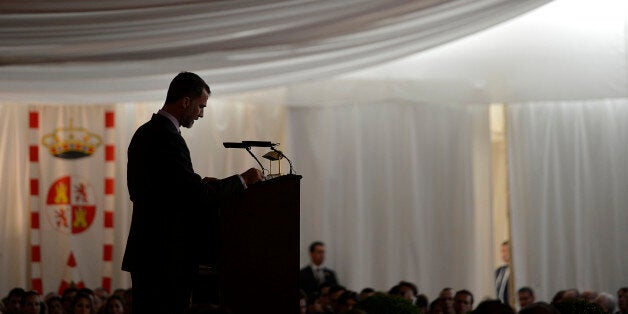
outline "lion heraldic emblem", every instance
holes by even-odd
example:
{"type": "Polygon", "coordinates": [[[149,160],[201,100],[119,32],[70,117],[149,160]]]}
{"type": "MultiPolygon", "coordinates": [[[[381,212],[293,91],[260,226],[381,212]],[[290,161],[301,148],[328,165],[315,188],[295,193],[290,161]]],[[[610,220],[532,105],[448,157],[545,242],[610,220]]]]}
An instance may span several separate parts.
{"type": "Polygon", "coordinates": [[[65,176],[58,179],[50,185],[46,200],[48,220],[55,230],[67,234],[78,234],[88,229],[92,224],[96,215],[96,208],[93,189],[90,183],[83,179],[73,176],[65,176]]]}

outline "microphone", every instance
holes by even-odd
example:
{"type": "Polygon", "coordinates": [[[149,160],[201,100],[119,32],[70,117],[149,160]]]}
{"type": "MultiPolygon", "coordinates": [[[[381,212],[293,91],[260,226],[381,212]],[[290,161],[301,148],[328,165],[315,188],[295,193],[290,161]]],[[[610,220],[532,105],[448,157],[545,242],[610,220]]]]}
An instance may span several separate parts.
{"type": "Polygon", "coordinates": [[[223,146],[226,148],[247,148],[248,146],[243,143],[235,142],[223,142],[223,146]]]}
{"type": "MultiPolygon", "coordinates": [[[[250,147],[255,145],[250,145],[246,143],[244,141],[240,143],[236,142],[223,142],[223,146],[226,148],[242,148],[246,149],[249,154],[254,158],[259,165],[263,173],[267,172],[267,171],[257,157],[253,154],[250,147]]],[[[271,142],[251,141],[246,141],[253,144],[258,143],[259,143],[267,145],[266,143],[270,143],[271,142]]],[[[271,146],[260,146],[263,147],[273,147],[271,146]]]]}
{"type": "Polygon", "coordinates": [[[273,147],[278,145],[278,143],[273,143],[269,141],[242,141],[242,145],[243,144],[249,147],[273,147]]]}

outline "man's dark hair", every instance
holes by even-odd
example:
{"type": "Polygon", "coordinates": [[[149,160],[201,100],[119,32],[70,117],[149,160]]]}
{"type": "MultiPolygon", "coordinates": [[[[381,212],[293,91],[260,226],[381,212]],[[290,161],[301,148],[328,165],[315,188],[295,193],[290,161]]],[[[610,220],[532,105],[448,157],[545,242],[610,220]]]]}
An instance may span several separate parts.
{"type": "Polygon", "coordinates": [[[474,314],[515,314],[515,312],[510,305],[503,303],[499,300],[485,300],[480,303],[476,309],[471,312],[474,314]]]}
{"type": "Polygon", "coordinates": [[[358,297],[356,292],[346,290],[348,291],[343,292],[338,299],[338,304],[345,305],[349,299],[351,299],[357,302],[358,301],[358,297]]]}
{"type": "Polygon", "coordinates": [[[312,243],[311,243],[309,247],[309,251],[310,253],[314,252],[316,246],[321,245],[319,246],[324,246],[324,243],[320,241],[316,241],[312,243]]]}
{"type": "Polygon", "coordinates": [[[619,288],[617,292],[619,293],[620,292],[628,292],[628,287],[622,287],[620,288],[619,288]]]}
{"type": "Polygon", "coordinates": [[[534,297],[534,292],[531,288],[526,286],[527,287],[523,287],[518,290],[518,293],[527,293],[532,296],[534,297]]]}
{"type": "Polygon", "coordinates": [[[472,293],[470,291],[466,290],[462,289],[464,290],[461,290],[457,291],[454,297],[454,299],[459,295],[469,295],[471,298],[471,304],[474,304],[474,297],[472,293]]]}
{"type": "Polygon", "coordinates": [[[174,103],[184,97],[189,97],[193,99],[200,97],[205,89],[209,95],[211,92],[209,87],[201,77],[194,73],[188,72],[181,72],[172,80],[169,86],[165,103],[168,104],[174,103]]]}
{"type": "Polygon", "coordinates": [[[398,284],[398,286],[403,287],[405,287],[404,286],[409,288],[412,289],[413,293],[413,297],[414,296],[418,295],[418,289],[416,285],[410,282],[404,281],[400,281],[398,284]]]}
{"type": "Polygon", "coordinates": [[[362,289],[360,293],[360,294],[367,293],[372,293],[376,291],[373,288],[367,287],[363,289],[362,289]]]}

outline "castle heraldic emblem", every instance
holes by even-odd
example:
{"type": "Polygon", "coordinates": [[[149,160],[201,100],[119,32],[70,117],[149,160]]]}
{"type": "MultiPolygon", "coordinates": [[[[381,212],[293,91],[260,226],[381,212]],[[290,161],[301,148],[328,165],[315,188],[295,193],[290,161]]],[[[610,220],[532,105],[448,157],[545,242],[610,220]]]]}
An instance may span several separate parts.
{"type": "Polygon", "coordinates": [[[48,220],[55,230],[67,234],[78,234],[88,229],[92,224],[96,215],[96,202],[94,198],[94,192],[90,183],[83,179],[73,176],[65,176],[56,180],[49,188],[46,200],[48,220]]]}
{"type": "Polygon", "coordinates": [[[42,139],[42,144],[47,147],[50,154],[56,157],[64,159],[76,159],[91,156],[100,145],[101,145],[102,141],[101,137],[82,127],[74,127],[72,118],[69,127],[63,127],[57,128],[51,133],[45,135],[42,139]]]}

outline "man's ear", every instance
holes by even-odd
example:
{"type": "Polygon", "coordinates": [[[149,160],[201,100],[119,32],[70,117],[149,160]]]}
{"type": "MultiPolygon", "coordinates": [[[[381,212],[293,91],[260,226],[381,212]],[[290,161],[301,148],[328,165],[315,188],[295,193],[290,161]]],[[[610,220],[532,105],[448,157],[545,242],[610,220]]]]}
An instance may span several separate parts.
{"type": "Polygon", "coordinates": [[[191,104],[191,98],[186,96],[186,97],[181,98],[181,106],[183,109],[187,109],[191,104]]]}

